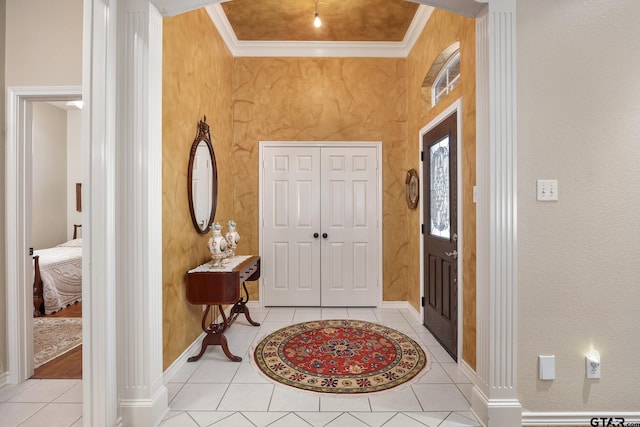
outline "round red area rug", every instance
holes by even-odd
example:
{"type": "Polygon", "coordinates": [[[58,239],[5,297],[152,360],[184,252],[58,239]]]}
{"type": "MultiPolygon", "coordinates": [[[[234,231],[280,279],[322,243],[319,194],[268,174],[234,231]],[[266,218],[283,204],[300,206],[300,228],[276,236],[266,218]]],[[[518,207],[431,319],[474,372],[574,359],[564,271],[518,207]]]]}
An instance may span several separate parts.
{"type": "Polygon", "coordinates": [[[390,389],[413,379],[427,367],[428,361],[425,353],[419,344],[405,334],[385,326],[364,321],[352,320],[323,320],[295,324],[271,333],[259,342],[254,351],[254,360],[260,370],[270,379],[296,388],[324,393],[351,394],[374,392],[390,389]]]}

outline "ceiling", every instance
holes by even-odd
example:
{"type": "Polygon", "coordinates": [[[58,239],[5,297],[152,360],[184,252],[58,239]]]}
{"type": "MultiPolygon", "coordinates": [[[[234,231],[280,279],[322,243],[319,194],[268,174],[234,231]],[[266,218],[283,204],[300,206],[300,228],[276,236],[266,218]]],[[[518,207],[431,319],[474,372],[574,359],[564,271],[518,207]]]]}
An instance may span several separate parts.
{"type": "Polygon", "coordinates": [[[200,7],[204,7],[234,57],[312,57],[406,57],[420,34],[434,8],[440,8],[469,17],[476,17],[486,13],[488,0],[318,0],[317,9],[323,24],[320,28],[313,27],[313,20],[316,9],[316,0],[150,0],[164,16],[174,16],[200,7]]]}
{"type": "MultiPolygon", "coordinates": [[[[435,7],[450,11],[468,17],[478,17],[486,13],[488,0],[406,0],[410,2],[419,3],[428,6],[435,7]]],[[[156,7],[163,16],[172,16],[202,7],[210,5],[228,2],[232,0],[150,0],[156,7]]],[[[347,5],[353,3],[365,3],[364,0],[325,0],[328,2],[343,3],[347,5]]],[[[292,4],[308,2],[313,0],[282,0],[283,4],[292,4]]],[[[243,3],[248,4],[254,3],[263,4],[263,0],[243,0],[243,3]]],[[[387,3],[381,0],[367,2],[372,10],[374,4],[387,3]]],[[[350,16],[351,21],[359,19],[359,16],[350,16]]],[[[391,2],[396,3],[394,0],[391,2]]]]}
{"type": "Polygon", "coordinates": [[[234,0],[220,4],[238,41],[316,41],[331,42],[346,41],[369,42],[399,42],[403,40],[420,5],[402,0],[318,0],[317,9],[323,25],[318,28],[314,27],[313,22],[316,5],[316,0],[234,0]]]}

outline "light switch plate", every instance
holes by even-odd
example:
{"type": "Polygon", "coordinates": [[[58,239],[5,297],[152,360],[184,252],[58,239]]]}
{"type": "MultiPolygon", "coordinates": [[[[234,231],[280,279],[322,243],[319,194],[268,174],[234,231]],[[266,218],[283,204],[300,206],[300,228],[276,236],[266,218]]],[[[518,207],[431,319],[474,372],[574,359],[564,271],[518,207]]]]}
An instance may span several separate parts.
{"type": "Polygon", "coordinates": [[[558,201],[558,180],[544,180],[540,179],[536,181],[537,201],[558,201]]]}
{"type": "Polygon", "coordinates": [[[538,355],[539,367],[539,380],[555,380],[555,355],[538,355]]]}

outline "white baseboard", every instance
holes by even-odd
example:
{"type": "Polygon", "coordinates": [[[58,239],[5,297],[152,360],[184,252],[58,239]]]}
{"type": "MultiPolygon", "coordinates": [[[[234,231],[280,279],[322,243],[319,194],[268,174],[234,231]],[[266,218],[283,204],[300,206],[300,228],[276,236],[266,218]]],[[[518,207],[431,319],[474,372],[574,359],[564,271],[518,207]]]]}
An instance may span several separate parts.
{"type": "MultiPolygon", "coordinates": [[[[186,364],[189,357],[199,353],[202,345],[202,341],[207,334],[203,331],[164,372],[163,379],[165,385],[170,382],[179,370],[186,364]]],[[[260,308],[259,302],[251,302],[251,301],[246,304],[249,309],[254,308],[260,308]]],[[[225,312],[228,319],[232,305],[225,307],[225,312]]],[[[220,315],[216,318],[216,322],[222,322],[222,318],[220,315]]]]}
{"type": "Polygon", "coordinates": [[[4,387],[4,386],[8,385],[9,372],[2,372],[4,373],[0,374],[0,388],[4,387]]]}
{"type": "Polygon", "coordinates": [[[383,301],[382,303],[382,307],[380,308],[395,309],[402,309],[407,308],[407,305],[409,305],[407,301],[383,301]]]}
{"type": "Polygon", "coordinates": [[[139,399],[120,399],[121,425],[142,426],[153,426],[158,425],[168,410],[168,391],[164,383],[151,398],[139,399]]]}
{"type": "Polygon", "coordinates": [[[263,308],[262,303],[261,305],[260,301],[249,301],[246,303],[246,307],[250,308],[248,309],[254,308],[258,309],[263,308]]]}
{"type": "Polygon", "coordinates": [[[507,427],[522,426],[522,407],[517,399],[504,398],[500,399],[492,398],[488,398],[476,383],[472,389],[471,404],[471,410],[483,426],[494,427],[507,427]]]}
{"type": "Polygon", "coordinates": [[[199,353],[200,349],[201,349],[202,341],[206,335],[203,331],[183,352],[164,372],[163,377],[164,384],[171,382],[173,378],[182,367],[187,363],[187,359],[192,356],[199,353]]]}
{"type": "Polygon", "coordinates": [[[474,384],[476,384],[476,381],[479,381],[476,371],[472,369],[469,365],[464,359],[460,358],[459,359],[458,367],[463,374],[474,384]]]}
{"type": "Polygon", "coordinates": [[[622,425],[620,419],[615,418],[624,418],[624,424],[640,422],[640,412],[621,412],[613,410],[605,413],[601,412],[523,412],[522,417],[522,426],[548,425],[552,425],[556,426],[569,425],[573,426],[577,425],[592,426],[597,424],[590,422],[594,418],[598,419],[598,426],[615,425],[622,425]],[[609,425],[609,419],[612,419],[609,425]],[[604,423],[602,418],[605,419],[604,423]]]}
{"type": "Polygon", "coordinates": [[[421,315],[420,317],[420,312],[415,309],[408,301],[382,301],[382,308],[393,309],[407,309],[414,318],[422,323],[421,315]]]}

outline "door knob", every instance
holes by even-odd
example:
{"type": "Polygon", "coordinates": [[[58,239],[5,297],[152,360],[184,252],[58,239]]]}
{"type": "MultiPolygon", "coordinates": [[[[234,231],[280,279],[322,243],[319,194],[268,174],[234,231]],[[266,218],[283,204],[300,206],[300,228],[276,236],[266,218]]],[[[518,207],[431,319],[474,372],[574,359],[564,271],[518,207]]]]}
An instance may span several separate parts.
{"type": "Polygon", "coordinates": [[[314,233],[313,236],[314,238],[318,238],[319,236],[319,234],[318,233],[314,233]]]}
{"type": "Polygon", "coordinates": [[[458,255],[458,254],[457,250],[455,250],[451,252],[445,252],[445,256],[446,255],[450,257],[454,257],[452,258],[457,259],[458,255]]]}
{"type": "Polygon", "coordinates": [[[322,236],[322,237],[326,239],[328,236],[328,234],[327,233],[323,233],[322,236]]]}

